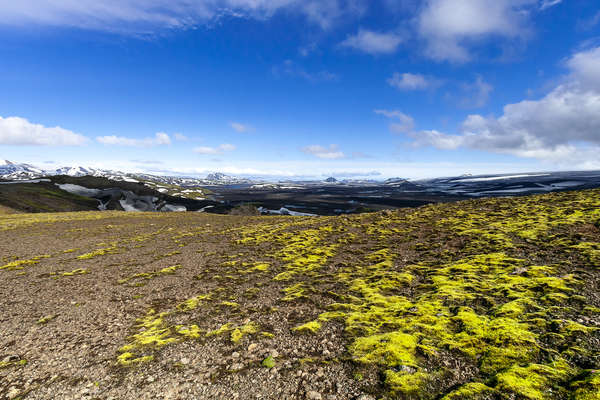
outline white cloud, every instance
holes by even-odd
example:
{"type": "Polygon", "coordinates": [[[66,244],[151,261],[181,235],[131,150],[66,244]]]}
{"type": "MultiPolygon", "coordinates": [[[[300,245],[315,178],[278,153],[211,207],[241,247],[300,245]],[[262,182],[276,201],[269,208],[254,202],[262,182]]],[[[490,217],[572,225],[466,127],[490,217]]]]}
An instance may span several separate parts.
{"type": "Polygon", "coordinates": [[[353,49],[374,55],[381,54],[390,54],[395,52],[400,44],[404,41],[403,37],[396,33],[391,32],[387,33],[378,32],[360,29],[356,35],[350,36],[339,44],[343,47],[353,48],[353,49]]]}
{"type": "Polygon", "coordinates": [[[272,70],[273,75],[277,77],[284,75],[292,77],[301,78],[312,83],[321,82],[326,82],[335,81],[339,79],[338,75],[325,70],[310,72],[291,60],[285,60],[283,64],[273,67],[272,70]]]}
{"type": "Polygon", "coordinates": [[[246,133],[251,131],[252,129],[252,127],[250,125],[244,124],[237,122],[230,122],[230,127],[239,133],[246,133]]]}
{"type": "Polygon", "coordinates": [[[318,145],[313,145],[302,148],[303,152],[317,157],[321,159],[340,159],[345,157],[345,154],[339,150],[339,146],[332,144],[328,148],[318,145]]]}
{"type": "Polygon", "coordinates": [[[44,125],[31,123],[27,119],[19,117],[0,117],[0,144],[5,145],[23,145],[46,146],[77,146],[82,145],[88,140],[84,136],[60,127],[45,127],[44,125]]]}
{"type": "Polygon", "coordinates": [[[494,90],[493,86],[483,80],[483,79],[479,74],[473,83],[468,83],[462,84],[462,90],[464,91],[465,95],[461,100],[459,105],[464,108],[480,108],[486,105],[489,99],[490,93],[494,90]]]}
{"type": "Polygon", "coordinates": [[[192,150],[196,153],[204,155],[215,155],[222,154],[225,152],[230,152],[235,150],[236,148],[234,145],[230,144],[221,144],[220,146],[216,147],[212,147],[204,146],[196,147],[192,150]]]}
{"type": "Polygon", "coordinates": [[[526,8],[536,4],[538,0],[429,0],[418,17],[418,32],[426,42],[426,55],[435,60],[446,60],[454,62],[467,62],[471,57],[469,46],[478,41],[492,37],[502,37],[512,39],[526,36],[528,32],[526,8]]]}
{"type": "Polygon", "coordinates": [[[561,0],[541,0],[540,9],[540,10],[544,10],[552,7],[561,3],[563,1],[561,0]]]}
{"type": "Polygon", "coordinates": [[[175,133],[174,136],[175,140],[180,141],[186,141],[188,140],[187,136],[184,135],[180,133],[175,133]]]}
{"type": "Polygon", "coordinates": [[[136,139],[113,135],[109,136],[105,136],[97,137],[96,140],[100,143],[106,145],[128,146],[143,147],[147,147],[161,145],[167,145],[171,144],[171,140],[168,134],[161,132],[156,133],[154,138],[136,139]]]}
{"type": "Polygon", "coordinates": [[[160,29],[185,29],[217,19],[223,16],[229,16],[245,18],[266,19],[279,12],[289,12],[301,15],[311,22],[325,29],[329,28],[337,21],[361,15],[365,12],[368,4],[366,0],[60,0],[42,1],[36,0],[0,1],[0,25],[27,25],[34,24],[56,26],[64,26],[126,33],[147,34],[160,29]]]}
{"type": "Polygon", "coordinates": [[[410,116],[398,110],[389,110],[379,109],[373,111],[377,114],[382,115],[394,121],[390,123],[389,128],[391,132],[399,134],[404,133],[409,133],[413,131],[415,126],[414,119],[410,116]]]}
{"type": "Polygon", "coordinates": [[[429,88],[433,83],[428,78],[421,74],[403,73],[402,74],[395,72],[392,77],[387,80],[387,83],[391,86],[401,90],[421,90],[429,88]]]}
{"type": "Polygon", "coordinates": [[[561,84],[539,100],[525,100],[518,103],[505,105],[502,116],[497,118],[478,115],[470,115],[463,121],[460,135],[450,135],[435,131],[425,131],[414,135],[418,144],[429,144],[442,149],[452,149],[460,147],[511,154],[518,156],[579,165],[585,162],[597,161],[600,153],[600,72],[600,47],[574,54],[566,63],[571,70],[566,82],[561,84]]]}
{"type": "Polygon", "coordinates": [[[600,46],[588,50],[577,53],[567,60],[567,66],[571,71],[571,78],[580,83],[580,86],[589,88],[600,91],[600,46]]]}

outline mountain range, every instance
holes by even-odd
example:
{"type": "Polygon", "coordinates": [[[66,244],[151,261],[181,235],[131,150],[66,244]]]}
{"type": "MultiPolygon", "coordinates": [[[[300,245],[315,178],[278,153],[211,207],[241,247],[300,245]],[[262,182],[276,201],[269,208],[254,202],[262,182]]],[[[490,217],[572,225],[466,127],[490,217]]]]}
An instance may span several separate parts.
{"type": "Polygon", "coordinates": [[[204,178],[169,176],[156,175],[141,173],[132,173],[78,166],[66,167],[62,167],[55,169],[42,169],[30,164],[22,163],[17,163],[6,160],[0,160],[0,179],[9,180],[25,180],[38,179],[44,177],[62,175],[74,177],[90,176],[97,177],[103,177],[114,181],[137,182],[152,182],[170,185],[175,185],[185,187],[238,184],[251,183],[248,179],[239,178],[216,172],[210,173],[204,178]]]}

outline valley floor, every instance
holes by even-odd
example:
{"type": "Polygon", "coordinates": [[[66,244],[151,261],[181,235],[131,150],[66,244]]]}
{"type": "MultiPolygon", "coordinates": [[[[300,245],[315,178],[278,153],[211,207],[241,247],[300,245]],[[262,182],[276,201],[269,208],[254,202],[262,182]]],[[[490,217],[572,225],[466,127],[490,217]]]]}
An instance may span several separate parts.
{"type": "Polygon", "coordinates": [[[49,214],[1,214],[0,220],[0,399],[448,399],[560,399],[587,400],[600,399],[600,189],[506,199],[484,199],[341,217],[252,217],[183,213],[80,212],[49,214]]]}

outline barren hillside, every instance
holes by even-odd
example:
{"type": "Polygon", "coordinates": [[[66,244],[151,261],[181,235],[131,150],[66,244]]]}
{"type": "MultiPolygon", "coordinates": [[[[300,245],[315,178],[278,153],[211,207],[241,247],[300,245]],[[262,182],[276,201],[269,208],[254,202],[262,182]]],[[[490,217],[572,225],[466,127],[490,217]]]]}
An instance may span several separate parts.
{"type": "Polygon", "coordinates": [[[252,217],[181,213],[80,212],[51,214],[1,214],[0,220],[0,398],[45,399],[441,399],[600,399],[600,189],[507,199],[486,199],[343,217],[252,217]]]}

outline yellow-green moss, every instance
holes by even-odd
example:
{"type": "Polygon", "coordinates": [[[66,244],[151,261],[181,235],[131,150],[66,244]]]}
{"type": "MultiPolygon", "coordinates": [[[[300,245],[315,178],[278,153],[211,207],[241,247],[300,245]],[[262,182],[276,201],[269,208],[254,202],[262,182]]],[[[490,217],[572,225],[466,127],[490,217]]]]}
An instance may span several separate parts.
{"type": "Polygon", "coordinates": [[[67,277],[71,276],[89,274],[90,272],[90,271],[86,269],[84,269],[78,268],[80,269],[76,269],[70,272],[67,272],[61,273],[61,276],[67,277]]]}
{"type": "Polygon", "coordinates": [[[253,322],[250,322],[242,326],[234,329],[231,333],[231,340],[233,343],[237,343],[246,335],[257,333],[260,329],[259,325],[253,322]]]}
{"type": "Polygon", "coordinates": [[[42,317],[37,320],[37,324],[42,325],[47,323],[56,318],[56,315],[49,315],[42,317]]]}
{"type": "Polygon", "coordinates": [[[40,255],[42,256],[37,256],[30,259],[21,260],[17,260],[9,263],[2,266],[0,266],[0,271],[1,269],[12,270],[19,270],[24,268],[24,266],[30,265],[37,264],[39,263],[41,259],[48,258],[52,257],[49,255],[40,255]]]}
{"type": "Polygon", "coordinates": [[[442,400],[467,400],[487,399],[497,392],[492,388],[482,383],[476,382],[471,382],[466,384],[465,384],[448,394],[443,397],[442,400]]]}
{"type": "Polygon", "coordinates": [[[191,311],[197,308],[202,301],[209,300],[211,297],[210,293],[206,295],[201,295],[193,297],[177,305],[177,310],[185,312],[187,311],[191,311]]]}
{"type": "Polygon", "coordinates": [[[116,242],[112,242],[114,243],[111,243],[110,247],[100,248],[88,253],[83,254],[77,257],[77,259],[82,260],[91,259],[100,256],[108,254],[116,254],[118,251],[118,247],[116,242]]]}
{"type": "Polygon", "coordinates": [[[296,327],[292,330],[302,333],[316,333],[321,329],[321,325],[322,324],[317,321],[311,321],[296,327]]]}

